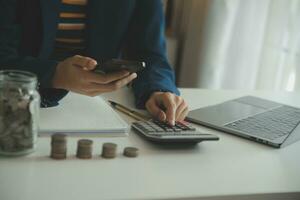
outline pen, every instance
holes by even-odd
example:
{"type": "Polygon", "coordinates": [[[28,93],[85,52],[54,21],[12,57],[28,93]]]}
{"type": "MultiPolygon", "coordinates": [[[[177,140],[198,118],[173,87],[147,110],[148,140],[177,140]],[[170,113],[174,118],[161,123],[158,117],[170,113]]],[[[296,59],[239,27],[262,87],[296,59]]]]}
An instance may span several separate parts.
{"type": "Polygon", "coordinates": [[[127,115],[135,119],[143,121],[147,121],[152,118],[145,115],[130,109],[122,105],[112,101],[108,101],[111,105],[112,107],[121,112],[122,112],[127,115]]]}

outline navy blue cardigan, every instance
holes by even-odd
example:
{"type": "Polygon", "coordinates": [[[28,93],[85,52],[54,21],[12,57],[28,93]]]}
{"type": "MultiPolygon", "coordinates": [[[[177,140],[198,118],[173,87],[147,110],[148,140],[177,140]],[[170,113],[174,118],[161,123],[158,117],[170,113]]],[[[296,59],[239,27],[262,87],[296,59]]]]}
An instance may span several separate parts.
{"type": "MultiPolygon", "coordinates": [[[[87,37],[87,49],[85,54],[97,60],[116,58],[124,56],[129,59],[146,61],[147,66],[146,70],[138,74],[138,78],[133,83],[133,88],[136,99],[136,106],[143,108],[146,100],[153,91],[167,91],[179,94],[174,82],[174,73],[166,59],[166,52],[164,32],[164,18],[161,1],[159,0],[89,0],[86,39],[87,37]]],[[[57,61],[48,59],[52,52],[56,34],[60,4],[60,0],[0,0],[0,69],[16,69],[27,70],[33,72],[38,76],[40,84],[40,91],[44,100],[53,105],[61,98],[65,95],[64,91],[51,88],[51,81],[54,74],[57,61]]]]}

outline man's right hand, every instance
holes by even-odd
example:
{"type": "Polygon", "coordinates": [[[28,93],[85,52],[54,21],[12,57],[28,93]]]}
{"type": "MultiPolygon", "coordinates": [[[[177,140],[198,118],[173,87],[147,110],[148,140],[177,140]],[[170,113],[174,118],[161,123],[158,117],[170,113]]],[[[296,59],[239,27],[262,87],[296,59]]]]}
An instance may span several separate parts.
{"type": "Polygon", "coordinates": [[[131,74],[127,71],[123,71],[107,74],[99,74],[91,71],[96,67],[97,63],[94,59],[77,55],[64,60],[57,65],[55,74],[53,79],[52,84],[54,88],[64,89],[78,93],[90,96],[96,96],[102,93],[109,92],[119,89],[129,83],[138,76],[135,72],[131,74]]]}

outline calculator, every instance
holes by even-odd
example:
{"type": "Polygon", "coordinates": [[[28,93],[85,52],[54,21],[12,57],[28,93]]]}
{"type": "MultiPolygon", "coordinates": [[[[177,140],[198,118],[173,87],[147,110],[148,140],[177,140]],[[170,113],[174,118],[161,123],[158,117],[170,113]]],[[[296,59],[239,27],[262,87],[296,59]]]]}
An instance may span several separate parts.
{"type": "Polygon", "coordinates": [[[176,143],[198,143],[204,141],[212,141],[219,140],[219,137],[215,135],[203,133],[197,130],[187,122],[176,122],[174,126],[168,124],[157,120],[151,120],[147,121],[137,121],[132,123],[132,127],[136,132],[144,137],[148,140],[155,142],[176,143]]]}

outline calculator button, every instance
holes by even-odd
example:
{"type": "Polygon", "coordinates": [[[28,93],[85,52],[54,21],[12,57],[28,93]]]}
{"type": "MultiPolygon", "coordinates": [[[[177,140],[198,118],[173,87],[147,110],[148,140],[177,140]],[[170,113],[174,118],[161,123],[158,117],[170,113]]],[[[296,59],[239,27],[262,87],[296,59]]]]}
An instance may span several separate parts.
{"type": "Polygon", "coordinates": [[[145,127],[139,124],[135,124],[136,127],[141,129],[145,129],[143,128],[145,127]]]}
{"type": "Polygon", "coordinates": [[[189,130],[189,128],[185,126],[179,125],[177,125],[175,126],[182,130],[189,130]]]}
{"type": "Polygon", "coordinates": [[[181,129],[179,128],[174,128],[172,129],[176,132],[181,132],[181,129]]]}
{"type": "Polygon", "coordinates": [[[153,125],[150,127],[153,127],[155,129],[161,129],[161,127],[157,125],[153,125]]]}
{"type": "Polygon", "coordinates": [[[160,132],[164,132],[165,130],[161,128],[155,128],[155,131],[160,132]]]}
{"type": "Polygon", "coordinates": [[[142,127],[139,128],[144,132],[148,132],[148,130],[146,128],[142,127]]]}
{"type": "Polygon", "coordinates": [[[147,125],[152,126],[156,126],[156,124],[152,122],[147,122],[147,125]]]}
{"type": "Polygon", "coordinates": [[[144,128],[148,131],[155,131],[155,129],[151,127],[146,127],[144,128]]]}
{"type": "Polygon", "coordinates": [[[195,131],[197,129],[191,126],[187,127],[190,128],[187,130],[195,131]]]}
{"type": "Polygon", "coordinates": [[[157,132],[153,129],[149,129],[146,131],[151,132],[157,132]]]}
{"type": "Polygon", "coordinates": [[[148,132],[153,132],[156,130],[150,127],[140,126],[136,126],[143,131],[148,132]]]}

